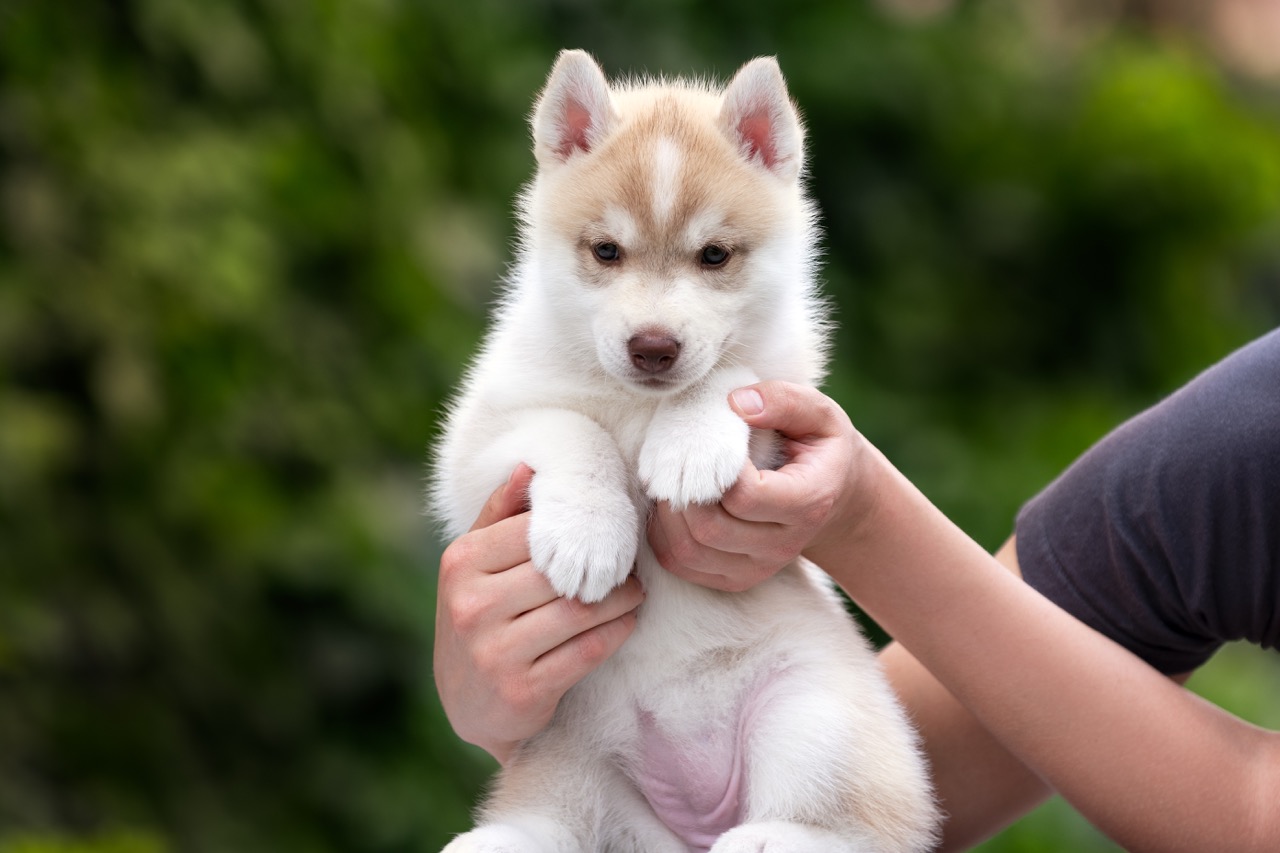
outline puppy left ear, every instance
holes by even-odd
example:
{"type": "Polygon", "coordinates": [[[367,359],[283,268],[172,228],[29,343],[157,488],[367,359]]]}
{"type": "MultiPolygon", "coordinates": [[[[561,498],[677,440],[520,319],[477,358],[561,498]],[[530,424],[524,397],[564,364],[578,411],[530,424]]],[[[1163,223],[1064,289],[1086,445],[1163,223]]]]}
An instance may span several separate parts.
{"type": "Polygon", "coordinates": [[[722,129],[739,148],[746,159],[758,163],[781,178],[794,181],[798,178],[803,161],[803,128],[790,98],[777,61],[772,56],[751,60],[739,70],[727,87],[722,98],[720,120],[722,129]]]}

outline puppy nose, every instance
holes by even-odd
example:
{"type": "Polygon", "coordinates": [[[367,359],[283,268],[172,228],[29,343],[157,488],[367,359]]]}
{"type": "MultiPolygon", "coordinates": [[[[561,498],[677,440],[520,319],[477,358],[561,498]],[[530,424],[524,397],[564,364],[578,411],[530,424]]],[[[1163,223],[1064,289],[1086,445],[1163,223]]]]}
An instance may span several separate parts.
{"type": "Polygon", "coordinates": [[[674,339],[668,336],[641,333],[634,336],[628,341],[628,350],[633,365],[639,369],[649,373],[656,374],[669,370],[675,362],[681,345],[674,339]]]}

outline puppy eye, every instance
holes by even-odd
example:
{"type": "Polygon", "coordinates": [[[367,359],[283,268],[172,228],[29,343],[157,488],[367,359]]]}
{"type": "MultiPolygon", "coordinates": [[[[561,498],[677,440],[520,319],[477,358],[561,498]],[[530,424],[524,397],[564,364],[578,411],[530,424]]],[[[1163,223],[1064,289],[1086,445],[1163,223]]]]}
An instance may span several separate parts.
{"type": "Polygon", "coordinates": [[[727,261],[730,256],[730,251],[722,246],[711,244],[702,249],[700,256],[700,261],[704,266],[715,267],[722,265],[727,261]]]}
{"type": "Polygon", "coordinates": [[[603,263],[611,263],[617,261],[620,257],[620,250],[616,243],[609,242],[601,242],[593,245],[592,250],[595,257],[603,263]]]}

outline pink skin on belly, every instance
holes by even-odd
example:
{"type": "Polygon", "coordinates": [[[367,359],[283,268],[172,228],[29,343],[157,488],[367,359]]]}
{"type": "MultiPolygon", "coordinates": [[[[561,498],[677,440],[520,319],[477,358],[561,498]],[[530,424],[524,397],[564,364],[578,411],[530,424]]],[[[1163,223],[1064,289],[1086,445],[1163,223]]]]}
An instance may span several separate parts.
{"type": "Polygon", "coordinates": [[[721,834],[742,822],[742,804],[746,791],[746,751],[756,717],[765,704],[781,673],[776,671],[764,677],[741,698],[737,712],[714,729],[708,729],[695,741],[675,741],[662,732],[652,714],[646,711],[640,711],[641,760],[635,782],[659,819],[697,853],[705,853],[721,834]]]}

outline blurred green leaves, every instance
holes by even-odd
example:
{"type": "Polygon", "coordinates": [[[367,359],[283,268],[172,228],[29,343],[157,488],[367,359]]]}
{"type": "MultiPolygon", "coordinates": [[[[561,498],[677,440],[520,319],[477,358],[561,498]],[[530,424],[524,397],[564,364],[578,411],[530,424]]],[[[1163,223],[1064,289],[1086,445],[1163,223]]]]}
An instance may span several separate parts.
{"type": "MultiPolygon", "coordinates": [[[[0,643],[0,841],[19,849],[64,849],[51,839],[123,824],[142,828],[165,847],[188,850],[416,850],[440,842],[442,826],[462,815],[481,771],[473,757],[443,733],[429,680],[430,530],[418,516],[420,470],[435,411],[480,321],[438,292],[412,237],[436,195],[415,135],[433,118],[399,116],[379,101],[380,81],[366,78],[363,54],[383,55],[385,45],[342,40],[323,9],[298,11],[237,4],[138,3],[99,8],[83,15],[33,3],[9,12],[0,34],[7,81],[0,98],[4,225],[0,248],[0,643]],[[298,38],[308,26],[342,43],[346,53],[298,38]]],[[[336,3],[328,12],[353,18],[379,38],[395,39],[393,22],[336,3]]]]}
{"type": "Polygon", "coordinates": [[[142,833],[127,831],[114,831],[89,838],[69,838],[56,835],[17,835],[0,842],[0,853],[165,853],[169,848],[156,837],[142,833]]]}
{"type": "Polygon", "coordinates": [[[425,450],[444,399],[476,344],[512,243],[511,200],[532,167],[524,118],[558,48],[590,48],[610,72],[726,75],[753,54],[777,53],[808,123],[811,185],[825,216],[828,284],[842,325],[829,389],[923,490],[988,546],[1004,538],[1017,505],[1109,426],[1280,319],[1280,153],[1275,92],[1229,77],[1194,50],[1130,31],[1070,39],[1005,1],[970,2],[925,23],[905,24],[864,3],[420,3],[413,0],[127,0],[95,5],[12,0],[0,10],[0,853],[434,850],[460,828],[491,764],[451,735],[428,672],[438,543],[418,511],[425,450]]]}

